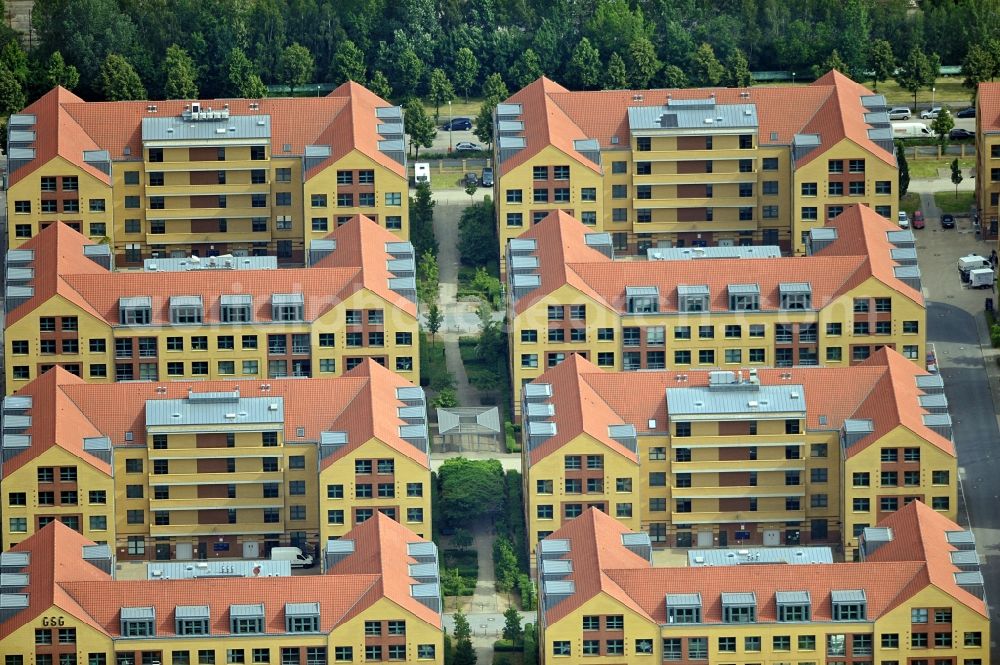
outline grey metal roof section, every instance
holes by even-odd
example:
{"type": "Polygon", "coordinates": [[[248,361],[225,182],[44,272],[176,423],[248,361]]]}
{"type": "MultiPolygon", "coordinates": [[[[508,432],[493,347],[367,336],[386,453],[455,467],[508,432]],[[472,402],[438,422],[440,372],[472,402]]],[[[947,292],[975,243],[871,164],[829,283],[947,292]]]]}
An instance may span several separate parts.
{"type": "Polygon", "coordinates": [[[387,260],[387,269],[397,277],[408,276],[412,276],[415,270],[415,262],[413,258],[403,258],[399,259],[391,259],[387,260]]]}
{"type": "Polygon", "coordinates": [[[513,278],[512,282],[515,289],[525,289],[530,290],[540,286],[540,276],[535,274],[515,274],[513,278]]]}
{"type": "Polygon", "coordinates": [[[28,126],[36,124],[37,120],[35,114],[30,114],[21,113],[17,114],[12,114],[9,118],[8,122],[10,126],[28,126]]]}
{"type": "Polygon", "coordinates": [[[702,598],[700,592],[694,593],[673,593],[665,595],[665,603],[667,608],[700,608],[702,605],[702,598]]]}
{"type": "MultiPolygon", "coordinates": [[[[194,260],[198,257],[188,257],[145,259],[143,267],[146,272],[173,272],[220,269],[243,270],[277,269],[277,256],[253,256],[241,257],[221,256],[194,260]]],[[[313,247],[317,241],[313,241],[313,247]]]]}
{"type": "Polygon", "coordinates": [[[151,606],[145,607],[120,607],[120,615],[122,620],[155,620],[155,608],[151,606]]]}
{"type": "Polygon", "coordinates": [[[866,123],[875,127],[890,126],[890,120],[886,111],[874,111],[863,114],[866,123]]]}
{"type": "Polygon", "coordinates": [[[17,395],[11,395],[3,398],[2,407],[4,411],[19,411],[31,409],[33,401],[32,396],[28,395],[23,396],[17,395]]]}
{"type": "Polygon", "coordinates": [[[572,573],[573,569],[572,560],[568,559],[545,559],[540,562],[540,565],[543,578],[564,577],[572,573]]]}
{"type": "Polygon", "coordinates": [[[533,399],[546,399],[552,397],[552,385],[547,383],[530,383],[525,385],[523,389],[526,398],[530,400],[533,399]]]}
{"type": "Polygon", "coordinates": [[[529,256],[511,256],[509,260],[510,269],[515,272],[536,270],[539,265],[539,259],[535,256],[531,255],[529,256]]]}
{"type": "Polygon", "coordinates": [[[874,430],[873,420],[868,419],[845,419],[843,426],[845,432],[853,434],[871,434],[874,430]]]}
{"type": "Polygon", "coordinates": [[[438,577],[438,566],[434,563],[419,563],[408,565],[408,573],[411,578],[423,581],[437,581],[438,577]]]}
{"type": "Polygon", "coordinates": [[[944,382],[942,376],[938,374],[930,374],[926,375],[919,375],[915,377],[917,387],[928,393],[935,393],[943,391],[944,382]]]}
{"type": "MultiPolygon", "coordinates": [[[[867,132],[869,138],[874,141],[879,141],[892,140],[893,136],[891,127],[874,127],[868,129],[867,132]]],[[[885,115],[887,121],[887,114],[886,116],[885,115]]]]}
{"type": "Polygon", "coordinates": [[[439,585],[436,583],[419,583],[410,585],[412,597],[417,599],[426,598],[437,598],[440,594],[439,585]]]}
{"type": "Polygon", "coordinates": [[[220,304],[224,306],[237,306],[252,305],[252,295],[248,294],[223,294],[220,298],[220,304]]]}
{"type": "Polygon", "coordinates": [[[320,604],[317,602],[307,602],[303,603],[285,603],[285,617],[296,616],[300,616],[304,617],[313,616],[318,616],[320,612],[320,604]]]}
{"type": "Polygon", "coordinates": [[[724,606],[756,606],[756,597],[754,592],[721,592],[721,601],[724,606]]]}
{"type": "Polygon", "coordinates": [[[975,537],[973,532],[969,530],[962,530],[960,531],[952,531],[946,532],[946,538],[948,543],[960,549],[970,549],[970,546],[975,547],[975,537]]]}
{"type": "Polygon", "coordinates": [[[295,293],[277,293],[273,294],[271,299],[272,305],[289,305],[304,304],[304,295],[300,292],[295,293]]]}
{"type": "Polygon", "coordinates": [[[838,237],[838,232],[836,228],[828,227],[818,227],[810,230],[810,236],[815,240],[820,240],[835,241],[838,237]]]}
{"type": "Polygon", "coordinates": [[[543,588],[545,596],[568,596],[575,593],[575,583],[571,580],[543,580],[543,588]]]}
{"type": "Polygon", "coordinates": [[[13,249],[7,251],[6,260],[8,265],[26,263],[31,263],[34,259],[34,250],[30,249],[13,249]]]}
{"type": "Polygon", "coordinates": [[[730,295],[759,295],[760,291],[758,284],[754,283],[749,284],[731,284],[727,285],[727,290],[730,295]]]}
{"type": "Polygon", "coordinates": [[[890,254],[893,260],[902,265],[916,265],[917,259],[917,253],[915,248],[894,248],[890,250],[890,254]]]}
{"type": "Polygon", "coordinates": [[[516,238],[511,240],[507,243],[512,252],[524,252],[528,253],[536,251],[537,243],[535,239],[531,238],[523,239],[525,238],[516,238]]]}
{"type": "Polygon", "coordinates": [[[291,575],[291,563],[287,561],[253,560],[209,560],[205,561],[152,561],[147,566],[147,579],[152,580],[175,579],[221,578],[238,577],[248,578],[255,577],[287,577],[291,575]]]}
{"type": "Polygon", "coordinates": [[[951,561],[956,566],[964,569],[965,568],[978,567],[981,563],[978,553],[974,550],[957,550],[949,553],[951,561]]]}
{"type": "Polygon", "coordinates": [[[400,241],[385,242],[385,249],[386,253],[392,255],[397,258],[401,258],[405,256],[411,256],[415,253],[413,246],[410,242],[400,241]]]}
{"type": "Polygon", "coordinates": [[[894,269],[894,273],[896,277],[903,280],[908,279],[919,279],[921,275],[919,267],[915,266],[896,266],[894,269]]]}
{"type": "Polygon", "coordinates": [[[820,145],[820,136],[817,134],[796,134],[793,138],[793,145],[796,147],[816,147],[820,145]]]}
{"type": "Polygon", "coordinates": [[[336,249],[336,240],[331,238],[332,239],[321,239],[313,240],[310,244],[311,249],[319,249],[333,251],[336,249]]]}
{"type": "Polygon", "coordinates": [[[203,307],[202,298],[200,295],[192,296],[181,296],[170,296],[169,301],[170,307],[203,307]]]}
{"type": "Polygon", "coordinates": [[[867,543],[887,543],[893,541],[893,533],[891,528],[887,527],[866,527],[863,532],[864,541],[867,543]]]}
{"type": "Polygon", "coordinates": [[[3,429],[8,431],[13,430],[23,430],[29,428],[32,422],[32,417],[29,415],[22,415],[4,414],[3,423],[3,429]]]}
{"type": "Polygon", "coordinates": [[[264,614],[264,604],[232,604],[229,611],[230,617],[253,618],[263,618],[264,614]]]}
{"type": "Polygon", "coordinates": [[[524,128],[524,122],[517,120],[498,120],[497,126],[500,133],[512,133],[523,132],[524,128]]]}
{"type": "Polygon", "coordinates": [[[283,398],[279,396],[267,397],[240,398],[226,402],[184,399],[152,399],[146,401],[146,427],[199,425],[212,427],[240,424],[272,425],[267,430],[276,429],[283,426],[284,420],[283,398]]]}
{"type": "Polygon", "coordinates": [[[783,294],[812,294],[811,284],[804,282],[793,282],[791,283],[779,283],[779,292],[783,294]]]}
{"type": "MultiPolygon", "coordinates": [[[[213,141],[222,140],[249,140],[256,144],[261,144],[271,137],[271,120],[269,114],[257,115],[230,115],[226,118],[187,120],[181,116],[147,117],[142,119],[142,142],[205,140],[213,141]]],[[[228,110],[220,109],[211,112],[220,115],[228,110]]]]}
{"type": "Polygon", "coordinates": [[[480,407],[470,407],[460,408],[438,408],[437,413],[439,420],[439,433],[446,434],[458,429],[470,431],[469,427],[476,429],[484,429],[490,432],[498,433],[502,430],[499,418],[499,410],[495,407],[484,408],[480,407]]]}
{"type": "Polygon", "coordinates": [[[670,261],[674,260],[736,258],[750,259],[759,258],[777,258],[781,256],[780,247],[767,245],[766,246],[696,247],[671,247],[667,248],[655,247],[647,248],[647,260],[659,260],[670,261]]]}
{"type": "Polygon", "coordinates": [[[0,569],[8,569],[12,568],[19,569],[27,567],[30,563],[30,552],[18,552],[10,551],[0,553],[0,569]]]}
{"type": "Polygon", "coordinates": [[[0,589],[22,589],[28,586],[30,581],[30,576],[26,573],[0,573],[0,589]]]}
{"type": "Polygon", "coordinates": [[[777,591],[775,594],[775,600],[778,605],[802,605],[811,603],[811,599],[809,591],[777,591]]]}
{"type": "Polygon", "coordinates": [[[396,392],[397,398],[401,401],[423,401],[424,397],[424,393],[422,389],[418,387],[399,387],[396,392]]]}
{"type": "Polygon", "coordinates": [[[538,549],[542,556],[550,556],[568,553],[571,551],[571,545],[569,539],[544,539],[539,542],[538,549]]]}
{"type": "Polygon", "coordinates": [[[355,542],[351,539],[338,539],[336,540],[329,540],[326,544],[326,553],[331,554],[349,554],[355,552],[355,542]]]}
{"type": "Polygon", "coordinates": [[[834,603],[861,603],[866,602],[866,595],[864,589],[858,589],[854,590],[831,590],[831,601],[834,603]]]}
{"type": "Polygon", "coordinates": [[[897,247],[915,247],[915,238],[911,230],[895,230],[893,231],[887,231],[887,236],[891,244],[895,245],[897,247]]]}
{"type": "Polygon", "coordinates": [[[378,149],[383,152],[402,152],[404,149],[404,140],[382,140],[378,142],[378,149]]]}
{"type": "Polygon", "coordinates": [[[872,95],[864,95],[860,96],[861,103],[865,108],[872,109],[882,109],[888,106],[885,96],[881,94],[874,94],[872,95]]]}
{"type": "Polygon", "coordinates": [[[509,149],[514,150],[526,147],[526,141],[523,137],[515,136],[499,136],[498,146],[502,149],[509,149]]]}
{"type": "Polygon", "coordinates": [[[803,385],[776,385],[774,386],[760,386],[758,391],[751,393],[739,391],[713,391],[706,387],[670,388],[666,390],[668,413],[671,417],[684,416],[691,416],[759,414],[791,414],[804,415],[806,410],[803,385]]]}
{"type": "Polygon", "coordinates": [[[147,296],[137,296],[133,297],[125,297],[119,298],[119,308],[136,308],[151,307],[152,305],[151,297],[147,296]]]}
{"type": "Polygon", "coordinates": [[[659,290],[657,286],[626,286],[625,293],[626,297],[657,297],[659,294],[659,290]]]}
{"type": "Polygon", "coordinates": [[[519,116],[522,112],[522,105],[519,103],[501,103],[496,106],[496,113],[498,117],[519,116]]]}
{"type": "Polygon", "coordinates": [[[307,158],[322,158],[329,157],[332,153],[332,148],[328,145],[307,145],[304,149],[304,156],[307,158]]]}
{"type": "Polygon", "coordinates": [[[183,606],[179,605],[175,607],[175,619],[208,619],[210,616],[210,608],[206,605],[201,605],[183,606]]]}
{"type": "Polygon", "coordinates": [[[574,141],[574,148],[580,152],[588,152],[599,151],[600,148],[599,143],[596,139],[578,139],[574,141]]]}
{"type": "Polygon", "coordinates": [[[527,403],[526,414],[528,418],[541,418],[554,416],[555,410],[554,404],[546,403],[527,403]]]}
{"type": "Polygon", "coordinates": [[[432,560],[436,560],[438,555],[437,546],[432,541],[415,541],[407,544],[407,554],[421,562],[428,562],[432,560]]]}
{"type": "Polygon", "coordinates": [[[22,267],[8,266],[6,276],[8,283],[15,282],[29,282],[33,280],[34,276],[34,268],[30,267],[22,267]]]}
{"type": "Polygon", "coordinates": [[[678,285],[677,288],[678,296],[710,296],[710,291],[708,285],[678,285]]]}
{"type": "Polygon", "coordinates": [[[535,421],[528,423],[528,432],[529,436],[535,436],[547,438],[553,436],[557,433],[556,422],[543,422],[535,421]]]}
{"type": "Polygon", "coordinates": [[[948,401],[946,395],[942,393],[937,393],[935,394],[930,394],[922,395],[918,397],[919,402],[922,407],[934,413],[942,413],[947,411],[948,405],[948,401]]]}
{"type": "Polygon", "coordinates": [[[29,604],[29,594],[22,594],[0,593],[0,610],[19,610],[27,608],[29,604]]]}
{"type": "Polygon", "coordinates": [[[403,116],[401,107],[397,106],[380,106],[376,108],[376,117],[385,119],[390,118],[396,118],[401,119],[403,116]]]}
{"type": "Polygon", "coordinates": [[[984,578],[981,572],[977,571],[954,572],[954,577],[956,584],[963,587],[978,586],[984,585],[984,578]]]}
{"type": "Polygon", "coordinates": [[[688,566],[693,567],[713,567],[755,564],[806,564],[833,563],[833,555],[830,547],[806,547],[749,548],[737,549],[709,549],[689,550],[688,555],[688,566]]]}
{"type": "Polygon", "coordinates": [[[736,104],[717,104],[713,98],[705,100],[670,100],[665,108],[661,106],[650,106],[628,107],[629,126],[632,131],[657,130],[668,128],[686,129],[737,128],[754,129],[759,125],[755,103],[736,104]]]}

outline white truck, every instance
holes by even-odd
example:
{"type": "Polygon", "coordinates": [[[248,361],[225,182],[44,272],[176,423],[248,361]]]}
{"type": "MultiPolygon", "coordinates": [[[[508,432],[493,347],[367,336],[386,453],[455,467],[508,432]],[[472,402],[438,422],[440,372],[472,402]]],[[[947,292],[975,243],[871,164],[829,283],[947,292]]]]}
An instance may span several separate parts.
{"type": "Polygon", "coordinates": [[[978,269],[993,269],[988,259],[979,255],[969,254],[958,259],[957,267],[960,274],[961,279],[963,283],[969,283],[971,271],[978,269]]]}
{"type": "Polygon", "coordinates": [[[425,162],[414,163],[414,182],[418,185],[422,183],[430,183],[430,164],[425,162]]]}
{"type": "Polygon", "coordinates": [[[899,122],[892,125],[892,132],[894,137],[899,138],[906,138],[929,137],[934,136],[926,124],[917,122],[899,122]]]}
{"type": "Polygon", "coordinates": [[[969,288],[992,288],[995,281],[995,274],[993,270],[989,268],[977,268],[969,271],[969,288]]]}
{"type": "Polygon", "coordinates": [[[288,561],[292,567],[311,567],[313,563],[313,557],[303,553],[299,547],[291,546],[287,547],[275,547],[271,549],[270,558],[273,561],[288,561]]]}

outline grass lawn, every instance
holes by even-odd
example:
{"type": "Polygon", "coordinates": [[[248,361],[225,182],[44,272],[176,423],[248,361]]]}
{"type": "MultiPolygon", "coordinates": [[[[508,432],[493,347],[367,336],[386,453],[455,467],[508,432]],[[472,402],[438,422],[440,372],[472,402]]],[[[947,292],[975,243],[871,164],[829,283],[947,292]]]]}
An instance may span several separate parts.
{"type": "Polygon", "coordinates": [[[921,203],[919,194],[913,193],[912,192],[907,194],[900,200],[900,209],[906,211],[912,220],[913,213],[920,208],[921,203]]]}
{"type": "Polygon", "coordinates": [[[461,183],[464,173],[458,169],[441,171],[435,166],[431,166],[431,187],[432,191],[448,190],[464,190],[464,186],[461,183]]]}
{"type": "MultiPolygon", "coordinates": [[[[940,104],[958,108],[964,108],[971,105],[971,91],[962,86],[962,79],[955,77],[939,77],[936,82],[933,97],[934,104],[940,104]]],[[[904,106],[913,107],[913,94],[903,89],[894,81],[884,81],[879,83],[878,93],[885,95],[887,103],[891,106],[904,106]]],[[[931,106],[932,94],[931,89],[921,89],[916,96],[918,105],[931,106]]],[[[778,82],[759,85],[774,86],[790,86],[790,82],[778,82]]],[[[868,88],[872,89],[872,81],[859,81],[868,88]]],[[[809,82],[799,83],[795,85],[809,85],[809,82]]]]}
{"type": "MultiPolygon", "coordinates": [[[[939,173],[939,169],[944,169],[950,173],[950,167],[954,157],[943,159],[920,159],[908,158],[908,164],[911,179],[926,179],[938,177],[939,173]]],[[[959,159],[959,164],[962,169],[974,168],[975,164],[975,159],[971,157],[959,159]]]]}
{"type": "Polygon", "coordinates": [[[949,191],[940,191],[934,193],[935,203],[943,212],[947,213],[968,214],[974,202],[974,192],[958,192],[957,197],[954,190],[949,191]]]}
{"type": "MultiPolygon", "coordinates": [[[[467,103],[464,98],[459,98],[453,101],[451,105],[451,117],[466,117],[474,121],[480,110],[482,103],[482,98],[470,97],[467,103]]],[[[447,104],[440,106],[439,119],[437,124],[440,125],[448,121],[449,117],[449,109],[447,104]]],[[[426,112],[429,117],[434,117],[435,109],[434,104],[425,98],[423,102],[426,112]]]]}

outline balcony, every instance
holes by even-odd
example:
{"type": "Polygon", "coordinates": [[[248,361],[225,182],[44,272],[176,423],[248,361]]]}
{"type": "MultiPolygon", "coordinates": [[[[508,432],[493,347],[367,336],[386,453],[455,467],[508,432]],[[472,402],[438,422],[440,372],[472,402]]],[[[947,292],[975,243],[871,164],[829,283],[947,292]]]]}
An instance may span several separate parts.
{"type": "Polygon", "coordinates": [[[270,172],[270,162],[266,160],[247,160],[215,160],[193,161],[185,160],[179,161],[145,162],[145,168],[147,172],[209,171],[232,171],[262,169],[270,172]]]}
{"type": "Polygon", "coordinates": [[[190,473],[153,475],[149,476],[149,484],[154,485],[180,486],[185,485],[232,484],[245,484],[271,482],[283,482],[283,472],[279,470],[272,472],[244,472],[222,473],[190,473]]]}
{"type": "Polygon", "coordinates": [[[188,184],[153,186],[147,186],[145,190],[146,196],[163,196],[167,197],[178,196],[225,195],[238,195],[263,194],[270,195],[270,185],[266,183],[229,183],[223,184],[194,185],[188,184]]]}
{"type": "Polygon", "coordinates": [[[184,511],[230,509],[251,509],[284,508],[284,498],[280,497],[269,498],[255,497],[253,498],[202,498],[180,499],[150,499],[149,504],[149,511],[184,511]]]}
{"type": "Polygon", "coordinates": [[[633,185],[667,185],[690,184],[723,184],[756,183],[759,175],[755,172],[718,172],[714,171],[709,173],[664,173],[644,175],[633,175],[633,185]]]}
{"type": "MultiPolygon", "coordinates": [[[[734,460],[723,460],[680,462],[674,462],[672,468],[675,473],[690,473],[694,474],[705,473],[743,472],[794,471],[804,471],[806,467],[806,459],[782,459],[734,460]]],[[[720,438],[731,438],[729,437],[716,437],[720,438]]]]}
{"type": "Polygon", "coordinates": [[[176,448],[161,450],[149,450],[149,460],[180,460],[217,459],[221,457],[246,459],[244,458],[258,458],[281,457],[281,448],[257,446],[250,446],[221,447],[214,448],[176,448]]]}
{"type": "Polygon", "coordinates": [[[805,485],[787,486],[783,484],[774,483],[770,484],[759,484],[755,486],[730,486],[672,487],[671,496],[676,499],[690,498],[695,499],[730,498],[738,498],[752,496],[759,498],[774,497],[801,497],[805,495],[805,485]]]}
{"type": "Polygon", "coordinates": [[[712,512],[697,512],[683,513],[671,512],[671,519],[672,523],[691,524],[710,524],[744,522],[755,523],[782,523],[788,521],[802,521],[806,519],[804,510],[793,511],[777,510],[763,510],[753,511],[744,510],[740,511],[712,512]]]}
{"type": "MultiPolygon", "coordinates": [[[[150,220],[180,220],[203,219],[249,219],[253,217],[268,217],[271,212],[270,206],[260,207],[248,206],[229,206],[225,208],[193,208],[187,207],[154,209],[146,207],[146,217],[150,220]]],[[[290,215],[292,208],[288,206],[290,215]]]]}
{"type": "Polygon", "coordinates": [[[256,232],[227,230],[226,232],[202,233],[181,232],[157,234],[146,234],[146,243],[167,245],[209,243],[217,244],[222,243],[240,243],[261,242],[270,240],[271,234],[267,231],[256,232]]]}
{"type": "MultiPolygon", "coordinates": [[[[798,434],[766,434],[738,436],[696,436],[679,438],[675,437],[672,442],[674,448],[717,447],[768,447],[792,445],[801,446],[805,444],[805,432],[798,434]]],[[[741,459],[738,464],[745,464],[741,459]]],[[[793,460],[801,462],[804,464],[804,460],[793,460]]]]}
{"type": "Polygon", "coordinates": [[[211,536],[234,535],[268,534],[279,533],[285,531],[285,524],[283,520],[271,523],[253,522],[248,522],[233,524],[193,524],[149,525],[149,534],[153,537],[180,536],[211,536]]]}

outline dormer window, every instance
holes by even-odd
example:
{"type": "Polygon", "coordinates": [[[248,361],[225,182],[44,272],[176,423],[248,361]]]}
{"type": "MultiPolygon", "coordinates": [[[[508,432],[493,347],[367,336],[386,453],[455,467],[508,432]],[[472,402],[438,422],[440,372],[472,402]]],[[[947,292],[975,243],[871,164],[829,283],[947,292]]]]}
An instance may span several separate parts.
{"type": "Polygon", "coordinates": [[[155,636],[155,608],[151,607],[122,607],[120,611],[121,623],[121,633],[123,637],[150,637],[155,636]]]}
{"type": "Polygon", "coordinates": [[[232,634],[256,634],[263,633],[264,611],[264,606],[261,604],[251,604],[247,605],[230,605],[230,629],[232,634]]]}
{"type": "Polygon", "coordinates": [[[833,620],[838,621],[862,621],[866,620],[866,595],[863,589],[856,590],[835,590],[831,592],[831,597],[833,620]]]}
{"type": "Polygon", "coordinates": [[[783,283],[779,285],[780,303],[780,309],[785,310],[806,310],[811,309],[811,285],[808,283],[783,283]]]}
{"type": "Polygon", "coordinates": [[[151,310],[152,312],[151,299],[149,296],[140,296],[136,297],[119,298],[119,303],[120,325],[149,325],[151,322],[151,310]]]}
{"type": "Polygon", "coordinates": [[[757,283],[751,284],[732,284],[728,286],[729,304],[730,311],[758,311],[760,308],[760,292],[757,283]]]}
{"type": "Polygon", "coordinates": [[[626,304],[628,313],[655,313],[659,311],[659,292],[657,287],[653,286],[645,287],[626,287],[626,304]]]}
{"type": "Polygon", "coordinates": [[[177,635],[209,635],[209,610],[208,606],[177,606],[175,609],[175,630],[177,635]]]}
{"type": "Polygon", "coordinates": [[[806,622],[810,620],[811,614],[811,601],[809,591],[798,591],[796,592],[776,592],[777,618],[779,622],[806,622]]]}
{"type": "Polygon", "coordinates": [[[278,321],[291,322],[304,320],[304,298],[302,293],[291,293],[287,294],[272,294],[272,321],[278,321]]]}
{"type": "Polygon", "coordinates": [[[222,295],[220,301],[220,318],[223,323],[242,323],[252,321],[252,295],[222,295]]]}
{"type": "Polygon", "coordinates": [[[666,594],[667,622],[670,624],[692,624],[701,623],[702,601],[700,593],[695,593],[691,594],[666,594]]]}
{"type": "Polygon", "coordinates": [[[285,616],[286,632],[293,633],[312,633],[319,632],[319,602],[313,602],[311,603],[287,603],[285,606],[285,616]]]}
{"type": "Polygon", "coordinates": [[[681,285],[677,287],[678,299],[678,310],[681,312],[697,312],[708,311],[709,307],[709,299],[710,293],[707,285],[681,285]]]}
{"type": "Polygon", "coordinates": [[[754,592],[744,593],[730,593],[722,592],[723,618],[724,622],[729,623],[754,623],[756,620],[756,598],[754,592]]]}
{"type": "Polygon", "coordinates": [[[201,296],[172,296],[170,299],[170,319],[172,324],[199,324],[203,322],[204,309],[201,296]]]}

